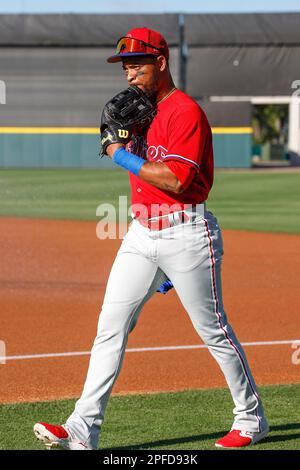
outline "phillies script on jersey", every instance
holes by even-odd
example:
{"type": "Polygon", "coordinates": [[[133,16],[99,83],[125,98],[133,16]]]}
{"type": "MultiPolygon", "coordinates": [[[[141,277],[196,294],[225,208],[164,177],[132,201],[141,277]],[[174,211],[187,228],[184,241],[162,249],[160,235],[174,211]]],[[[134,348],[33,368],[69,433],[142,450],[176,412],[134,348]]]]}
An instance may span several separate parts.
{"type": "Polygon", "coordinates": [[[204,112],[194,100],[179,90],[177,90],[164,101],[158,104],[158,112],[144,136],[135,137],[127,146],[128,151],[152,162],[164,162],[178,178],[185,189],[181,194],[159,189],[143,181],[136,176],[130,173],[130,180],[132,192],[132,204],[133,214],[137,217],[152,217],[184,209],[188,205],[193,205],[205,202],[213,183],[213,154],[211,129],[204,112]]]}

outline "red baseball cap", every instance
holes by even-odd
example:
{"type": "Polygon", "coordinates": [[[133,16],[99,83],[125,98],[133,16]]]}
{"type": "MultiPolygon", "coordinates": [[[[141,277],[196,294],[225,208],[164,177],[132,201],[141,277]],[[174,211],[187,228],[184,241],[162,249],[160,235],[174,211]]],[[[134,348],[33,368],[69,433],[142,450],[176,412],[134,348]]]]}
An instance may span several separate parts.
{"type": "Polygon", "coordinates": [[[112,63],[121,61],[123,57],[138,56],[155,56],[164,55],[168,60],[169,56],[169,51],[167,43],[164,37],[159,32],[146,28],[133,28],[126,35],[118,40],[115,54],[107,59],[107,62],[112,63]]]}

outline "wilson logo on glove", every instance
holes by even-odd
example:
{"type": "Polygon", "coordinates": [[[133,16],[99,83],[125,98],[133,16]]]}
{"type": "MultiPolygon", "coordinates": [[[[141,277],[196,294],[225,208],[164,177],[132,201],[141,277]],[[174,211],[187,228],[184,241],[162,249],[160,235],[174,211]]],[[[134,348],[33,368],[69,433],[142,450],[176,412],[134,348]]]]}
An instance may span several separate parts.
{"type": "Polygon", "coordinates": [[[125,138],[126,140],[129,136],[129,131],[125,129],[118,129],[118,134],[120,138],[125,138]]]}

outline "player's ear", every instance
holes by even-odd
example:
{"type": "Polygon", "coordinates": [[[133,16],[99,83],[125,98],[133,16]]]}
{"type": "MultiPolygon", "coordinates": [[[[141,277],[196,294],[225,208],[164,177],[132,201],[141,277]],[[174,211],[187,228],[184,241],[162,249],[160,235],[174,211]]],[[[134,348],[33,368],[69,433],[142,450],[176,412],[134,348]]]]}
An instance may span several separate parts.
{"type": "Polygon", "coordinates": [[[167,59],[162,55],[161,55],[157,57],[157,63],[160,71],[162,72],[166,70],[168,66],[167,59]]]}

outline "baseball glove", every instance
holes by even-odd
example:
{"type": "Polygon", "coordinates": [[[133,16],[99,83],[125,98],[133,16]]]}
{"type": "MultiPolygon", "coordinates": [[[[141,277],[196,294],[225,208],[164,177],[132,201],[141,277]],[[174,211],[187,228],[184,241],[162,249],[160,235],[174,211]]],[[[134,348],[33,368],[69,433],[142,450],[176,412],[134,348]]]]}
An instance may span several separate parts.
{"type": "Polygon", "coordinates": [[[135,86],[132,86],[120,92],[109,101],[105,106],[102,113],[100,130],[101,136],[101,145],[102,149],[100,153],[101,157],[106,154],[107,146],[113,143],[120,143],[126,145],[131,139],[133,135],[139,135],[145,128],[149,126],[157,111],[156,106],[147,96],[142,90],[135,86]]]}

